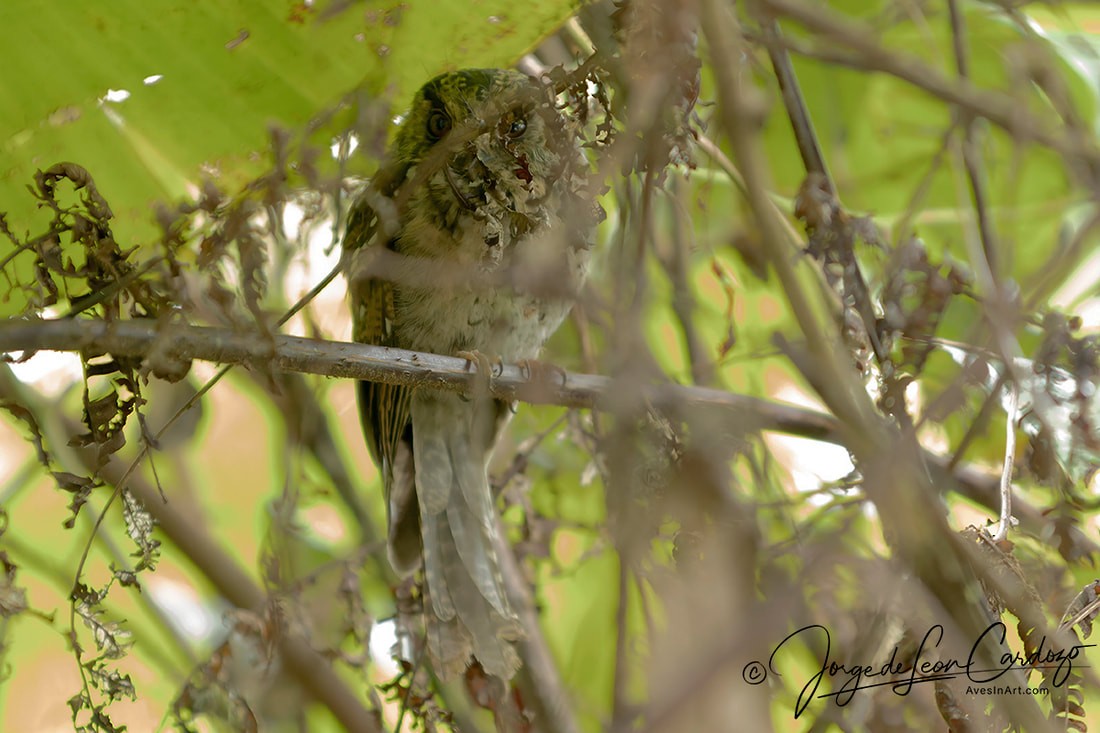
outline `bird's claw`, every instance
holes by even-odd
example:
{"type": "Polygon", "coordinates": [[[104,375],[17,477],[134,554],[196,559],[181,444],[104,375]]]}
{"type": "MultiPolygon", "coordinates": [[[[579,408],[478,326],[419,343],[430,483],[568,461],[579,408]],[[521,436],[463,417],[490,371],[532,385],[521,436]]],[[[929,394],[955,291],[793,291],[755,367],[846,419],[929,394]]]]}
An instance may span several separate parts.
{"type": "Polygon", "coordinates": [[[469,366],[476,363],[480,372],[494,376],[501,376],[503,373],[503,361],[501,356],[491,357],[475,349],[473,350],[462,350],[455,353],[457,357],[465,359],[469,366]]]}
{"type": "Polygon", "coordinates": [[[477,349],[457,351],[456,356],[467,360],[467,368],[475,364],[477,365],[475,384],[475,392],[481,394],[488,394],[491,379],[503,373],[503,362],[500,356],[492,358],[477,349]]]}
{"type": "Polygon", "coordinates": [[[566,370],[554,364],[531,359],[523,359],[517,362],[517,363],[525,379],[529,381],[540,381],[544,383],[549,383],[551,375],[558,377],[560,380],[559,388],[564,388],[567,383],[567,374],[566,370]]]}

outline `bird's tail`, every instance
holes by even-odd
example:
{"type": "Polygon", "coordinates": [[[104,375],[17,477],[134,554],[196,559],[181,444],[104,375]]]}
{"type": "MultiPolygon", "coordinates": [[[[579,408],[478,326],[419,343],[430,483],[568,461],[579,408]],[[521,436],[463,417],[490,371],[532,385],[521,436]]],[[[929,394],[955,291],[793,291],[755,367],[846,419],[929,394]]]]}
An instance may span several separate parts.
{"type": "Polygon", "coordinates": [[[414,476],[419,509],[426,587],[425,613],[429,651],[438,670],[447,677],[463,672],[472,654],[488,673],[508,681],[521,665],[513,642],[522,637],[522,628],[509,603],[501,575],[496,548],[496,523],[485,463],[497,429],[493,403],[485,400],[466,400],[456,395],[437,393],[417,393],[412,401],[414,476]]]}

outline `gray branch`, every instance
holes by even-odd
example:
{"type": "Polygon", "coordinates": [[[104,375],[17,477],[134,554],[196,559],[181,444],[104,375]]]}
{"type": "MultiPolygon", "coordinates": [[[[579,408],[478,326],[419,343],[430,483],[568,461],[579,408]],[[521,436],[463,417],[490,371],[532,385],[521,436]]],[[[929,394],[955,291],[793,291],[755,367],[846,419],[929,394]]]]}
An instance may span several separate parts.
{"type": "MultiPolygon", "coordinates": [[[[0,321],[0,352],[66,351],[145,359],[145,366],[155,374],[181,373],[191,360],[389,383],[469,393],[478,381],[476,365],[464,359],[363,344],[320,340],[284,335],[236,332],[226,329],[139,320],[109,322],[95,319],[0,321]]],[[[829,415],[799,407],[713,389],[673,384],[627,385],[602,376],[568,373],[551,369],[532,369],[513,365],[494,365],[489,387],[492,394],[503,399],[606,411],[640,397],[657,409],[679,410],[698,407],[734,412],[755,428],[838,442],[838,422],[829,415]]]]}

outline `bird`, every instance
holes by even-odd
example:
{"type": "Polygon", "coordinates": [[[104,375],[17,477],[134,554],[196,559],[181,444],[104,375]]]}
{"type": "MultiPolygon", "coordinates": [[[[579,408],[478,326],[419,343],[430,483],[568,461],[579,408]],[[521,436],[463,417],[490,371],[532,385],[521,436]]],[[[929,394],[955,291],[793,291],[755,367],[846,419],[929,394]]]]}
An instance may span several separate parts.
{"type": "MultiPolygon", "coordinates": [[[[350,208],[344,240],[354,341],[466,358],[491,367],[490,359],[513,363],[534,363],[543,345],[568,314],[589,270],[595,227],[604,215],[590,187],[590,167],[582,147],[578,123],[557,104],[552,87],[513,69],[467,69],[443,73],[424,84],[414,96],[378,171],[350,208]]],[[[494,501],[488,479],[488,460],[514,408],[482,388],[471,395],[365,381],[358,383],[358,405],[364,436],[383,481],[387,508],[387,552],[392,567],[404,577],[423,567],[423,609],[428,652],[436,670],[445,680],[463,672],[475,659],[488,674],[509,681],[521,665],[515,645],[525,633],[502,582],[494,501]]]]}

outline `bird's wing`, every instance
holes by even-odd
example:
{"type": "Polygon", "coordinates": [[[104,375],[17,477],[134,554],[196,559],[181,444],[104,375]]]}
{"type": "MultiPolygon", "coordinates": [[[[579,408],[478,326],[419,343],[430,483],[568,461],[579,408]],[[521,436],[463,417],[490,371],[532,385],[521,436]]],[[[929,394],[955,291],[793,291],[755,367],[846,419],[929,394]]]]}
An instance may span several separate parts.
{"type": "MultiPolygon", "coordinates": [[[[383,476],[389,517],[389,541],[391,559],[397,571],[411,571],[419,561],[419,531],[409,451],[409,432],[411,390],[404,386],[362,381],[358,385],[358,402],[361,424],[368,447],[383,476]]],[[[369,262],[362,251],[374,247],[394,248],[393,237],[381,234],[380,217],[375,206],[384,201],[389,202],[404,178],[404,169],[391,166],[382,169],[367,189],[355,202],[349,215],[343,246],[349,265],[348,289],[352,305],[353,337],[356,342],[386,346],[396,346],[394,323],[394,284],[388,280],[371,277],[355,265],[369,262]]]]}

